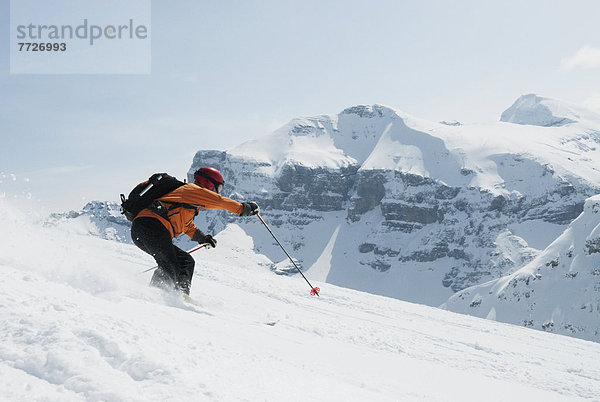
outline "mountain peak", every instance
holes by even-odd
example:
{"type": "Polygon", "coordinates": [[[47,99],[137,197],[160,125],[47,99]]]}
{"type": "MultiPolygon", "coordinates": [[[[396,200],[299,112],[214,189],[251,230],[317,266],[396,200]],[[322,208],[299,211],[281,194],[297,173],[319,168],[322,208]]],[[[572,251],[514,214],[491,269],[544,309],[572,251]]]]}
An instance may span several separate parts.
{"type": "Polygon", "coordinates": [[[256,140],[250,140],[230,150],[230,154],[270,163],[277,167],[285,165],[289,162],[307,167],[317,167],[338,168],[342,166],[360,165],[367,159],[390,123],[394,121],[399,125],[403,125],[402,120],[406,116],[390,107],[378,104],[350,106],[336,115],[307,116],[296,118],[272,133],[256,140]]]}
{"type": "Polygon", "coordinates": [[[387,116],[396,115],[396,111],[389,107],[383,105],[377,104],[372,105],[358,105],[347,108],[342,111],[341,114],[354,114],[362,118],[367,118],[382,117],[387,116]]]}
{"type": "Polygon", "coordinates": [[[557,127],[578,122],[580,119],[580,112],[578,107],[567,103],[549,98],[541,97],[535,94],[527,94],[521,96],[506,110],[502,113],[500,121],[526,125],[532,125],[548,127],[557,127]]]}

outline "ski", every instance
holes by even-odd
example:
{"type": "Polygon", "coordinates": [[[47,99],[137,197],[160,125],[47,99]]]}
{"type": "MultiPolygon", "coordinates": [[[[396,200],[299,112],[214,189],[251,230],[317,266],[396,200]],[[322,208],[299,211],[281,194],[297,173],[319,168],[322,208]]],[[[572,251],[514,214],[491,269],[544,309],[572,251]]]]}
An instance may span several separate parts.
{"type": "Polygon", "coordinates": [[[196,300],[192,298],[188,295],[187,294],[183,294],[183,301],[187,304],[189,304],[198,307],[202,307],[202,305],[196,300]]]}

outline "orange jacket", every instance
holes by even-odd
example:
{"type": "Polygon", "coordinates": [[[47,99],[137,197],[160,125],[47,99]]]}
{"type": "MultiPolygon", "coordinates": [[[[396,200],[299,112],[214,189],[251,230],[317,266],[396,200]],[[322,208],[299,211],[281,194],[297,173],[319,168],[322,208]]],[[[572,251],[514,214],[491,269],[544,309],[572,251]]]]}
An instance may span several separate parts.
{"type": "Polygon", "coordinates": [[[243,208],[242,204],[238,202],[196,185],[192,183],[188,183],[158,199],[169,209],[168,213],[169,219],[167,220],[151,210],[147,208],[142,210],[135,218],[146,217],[151,217],[159,220],[169,231],[172,237],[176,237],[184,233],[192,239],[197,229],[194,223],[194,218],[197,212],[200,208],[209,209],[217,209],[226,210],[239,215],[242,213],[243,208]],[[185,203],[195,208],[174,207],[168,203],[185,203]]]}

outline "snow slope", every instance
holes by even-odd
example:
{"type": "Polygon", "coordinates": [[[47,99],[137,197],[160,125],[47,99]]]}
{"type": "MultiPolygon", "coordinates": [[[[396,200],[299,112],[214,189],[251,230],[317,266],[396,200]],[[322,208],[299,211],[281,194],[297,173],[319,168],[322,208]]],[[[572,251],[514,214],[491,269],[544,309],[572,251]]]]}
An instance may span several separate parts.
{"type": "Polygon", "coordinates": [[[253,241],[235,224],[218,234],[219,248],[196,253],[197,268],[191,294],[205,306],[199,309],[184,305],[179,298],[145,286],[150,275],[138,273],[153,264],[151,258],[130,245],[95,238],[72,228],[65,230],[33,224],[30,217],[0,199],[0,268],[4,276],[0,284],[0,399],[13,401],[32,400],[63,401],[92,400],[102,401],[273,400],[323,399],[339,401],[394,400],[480,401],[531,400],[561,401],[595,399],[600,393],[599,344],[480,319],[319,283],[323,297],[311,297],[302,278],[276,275],[264,268],[272,262],[253,251],[253,241]]]}

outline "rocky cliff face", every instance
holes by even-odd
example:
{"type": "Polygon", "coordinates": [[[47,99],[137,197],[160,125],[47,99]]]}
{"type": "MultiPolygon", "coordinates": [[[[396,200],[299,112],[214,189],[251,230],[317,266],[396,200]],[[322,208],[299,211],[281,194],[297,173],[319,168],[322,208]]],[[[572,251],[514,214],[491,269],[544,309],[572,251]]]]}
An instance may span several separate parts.
{"type": "Polygon", "coordinates": [[[563,234],[533,260],[513,274],[465,289],[452,296],[442,307],[454,311],[543,330],[600,342],[600,246],[600,195],[587,200],[584,211],[567,229],[563,234]]]}

